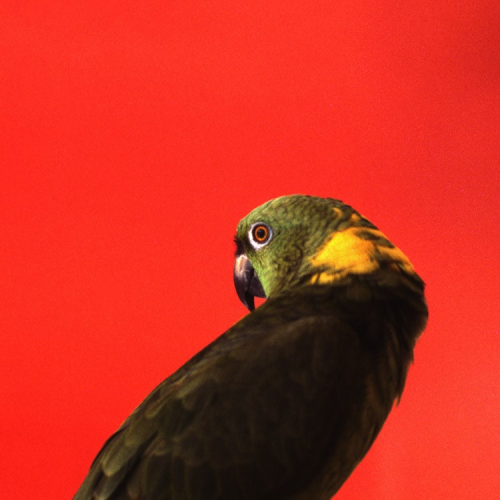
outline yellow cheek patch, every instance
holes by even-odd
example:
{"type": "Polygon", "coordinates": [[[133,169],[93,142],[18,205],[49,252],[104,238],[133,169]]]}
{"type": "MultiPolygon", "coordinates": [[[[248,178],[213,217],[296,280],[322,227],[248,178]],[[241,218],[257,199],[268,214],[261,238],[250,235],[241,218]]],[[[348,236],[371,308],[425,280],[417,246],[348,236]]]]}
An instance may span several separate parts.
{"type": "Polygon", "coordinates": [[[312,282],[322,284],[331,283],[349,274],[369,274],[379,269],[382,263],[386,263],[392,267],[410,273],[414,273],[413,267],[407,257],[397,248],[389,242],[382,232],[376,229],[361,227],[351,227],[342,231],[334,233],[330,239],[309,262],[315,267],[323,269],[313,277],[312,282]]]}

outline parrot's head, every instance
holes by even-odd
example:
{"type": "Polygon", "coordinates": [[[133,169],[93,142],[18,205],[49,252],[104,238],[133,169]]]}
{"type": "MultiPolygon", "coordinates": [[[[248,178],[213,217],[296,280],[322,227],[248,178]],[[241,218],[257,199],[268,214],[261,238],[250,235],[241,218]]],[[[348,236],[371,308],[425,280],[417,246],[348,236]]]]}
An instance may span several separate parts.
{"type": "Polygon", "coordinates": [[[248,309],[254,310],[254,297],[271,297],[292,287],[304,285],[330,285],[340,283],[351,275],[371,274],[382,268],[401,274],[411,275],[419,280],[406,256],[397,248],[370,222],[349,206],[338,200],[301,195],[292,195],[273,199],[257,208],[240,221],[235,238],[237,248],[234,270],[234,281],[239,298],[248,309]]]}

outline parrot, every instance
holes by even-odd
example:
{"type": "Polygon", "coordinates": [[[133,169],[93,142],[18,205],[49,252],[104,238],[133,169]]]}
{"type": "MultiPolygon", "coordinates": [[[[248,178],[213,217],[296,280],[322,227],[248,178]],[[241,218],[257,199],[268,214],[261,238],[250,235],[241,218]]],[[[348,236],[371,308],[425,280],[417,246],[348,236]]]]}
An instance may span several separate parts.
{"type": "Polygon", "coordinates": [[[306,195],[284,195],[257,207],[238,223],[235,239],[236,251],[233,273],[237,296],[250,312],[156,387],[104,444],[73,500],[328,500],[334,496],[370,449],[395,403],[401,398],[416,342],[425,328],[428,316],[423,282],[404,253],[364,216],[339,200],[306,195]],[[255,297],[265,299],[256,309],[255,297]]]}

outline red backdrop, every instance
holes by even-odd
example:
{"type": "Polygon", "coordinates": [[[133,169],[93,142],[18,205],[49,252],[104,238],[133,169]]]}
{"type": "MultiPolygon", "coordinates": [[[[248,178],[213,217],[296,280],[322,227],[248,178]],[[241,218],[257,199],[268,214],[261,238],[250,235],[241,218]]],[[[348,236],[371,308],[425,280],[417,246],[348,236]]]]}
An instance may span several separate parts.
{"type": "Polygon", "coordinates": [[[401,405],[395,409],[372,450],[338,495],[338,499],[492,499],[500,488],[499,479],[500,177],[499,129],[500,121],[500,2],[463,0],[406,2],[355,0],[324,2],[215,1],[67,2],[2,2],[0,9],[0,170],[1,327],[0,497],[12,499],[71,498],[102,443],[155,385],[246,313],[232,287],[233,233],[239,219],[260,203],[281,194],[304,193],[341,198],[372,220],[408,255],[428,285],[430,323],[419,344],[401,405]]]}

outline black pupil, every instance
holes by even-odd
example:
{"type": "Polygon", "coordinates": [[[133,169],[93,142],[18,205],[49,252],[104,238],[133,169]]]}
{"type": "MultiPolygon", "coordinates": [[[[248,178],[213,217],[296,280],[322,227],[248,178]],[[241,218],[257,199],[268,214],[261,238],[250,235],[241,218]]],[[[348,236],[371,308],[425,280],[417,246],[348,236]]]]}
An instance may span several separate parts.
{"type": "Polygon", "coordinates": [[[256,229],[255,235],[257,240],[261,241],[265,239],[267,235],[267,231],[265,228],[261,227],[260,227],[256,229]]]}

